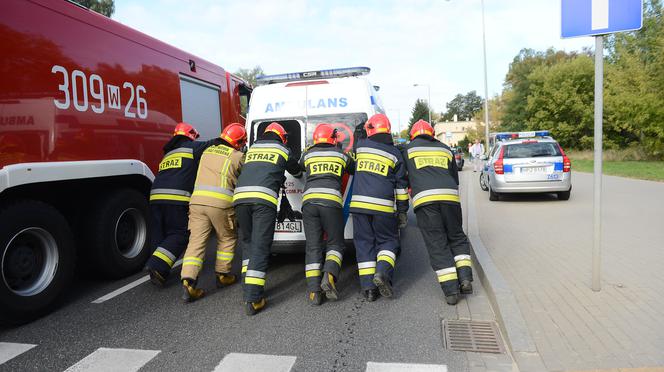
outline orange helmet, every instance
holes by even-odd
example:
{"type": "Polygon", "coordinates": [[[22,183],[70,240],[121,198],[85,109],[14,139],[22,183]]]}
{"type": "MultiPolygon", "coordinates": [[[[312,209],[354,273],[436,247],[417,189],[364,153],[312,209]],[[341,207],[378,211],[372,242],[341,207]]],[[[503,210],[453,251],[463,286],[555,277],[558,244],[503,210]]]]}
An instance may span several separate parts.
{"type": "Polygon", "coordinates": [[[246,142],[247,135],[244,126],[238,123],[231,123],[222,130],[220,137],[227,142],[232,146],[237,149],[242,148],[246,142]]]}
{"type": "Polygon", "coordinates": [[[273,122],[267,126],[264,132],[265,133],[269,132],[273,132],[277,134],[280,138],[283,143],[286,144],[287,142],[287,133],[283,127],[283,126],[276,122],[273,122]]]}
{"type": "Polygon", "coordinates": [[[179,125],[178,123],[174,129],[173,136],[180,135],[186,136],[192,140],[193,140],[197,139],[200,135],[198,131],[191,125],[187,123],[183,122],[179,123],[179,125]]]}
{"type": "Polygon", "coordinates": [[[335,145],[337,144],[337,130],[329,124],[321,123],[315,129],[313,134],[313,138],[314,144],[318,144],[323,143],[335,145]]]}
{"type": "Polygon", "coordinates": [[[417,136],[422,135],[428,135],[433,137],[434,135],[434,130],[432,126],[427,122],[423,120],[419,120],[415,123],[414,123],[411,129],[410,134],[410,139],[412,140],[416,138],[417,136]]]}
{"type": "Polygon", "coordinates": [[[367,132],[367,136],[370,137],[376,134],[383,133],[390,133],[391,129],[391,125],[388,117],[384,114],[374,114],[365,124],[365,131],[367,132]]]}

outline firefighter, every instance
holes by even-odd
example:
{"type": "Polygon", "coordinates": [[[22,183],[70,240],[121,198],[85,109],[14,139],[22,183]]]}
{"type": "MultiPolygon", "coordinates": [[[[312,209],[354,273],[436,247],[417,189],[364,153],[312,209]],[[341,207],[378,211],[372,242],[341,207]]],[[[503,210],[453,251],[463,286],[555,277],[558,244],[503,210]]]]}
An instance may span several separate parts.
{"type": "Polygon", "coordinates": [[[452,152],[448,146],[434,138],[434,130],[428,122],[421,120],[413,125],[410,134],[411,140],[404,151],[408,172],[409,183],[412,189],[412,200],[418,224],[428,251],[432,268],[436,273],[447,303],[453,305],[457,303],[459,291],[463,294],[472,294],[472,273],[469,243],[462,227],[462,212],[459,199],[458,186],[459,182],[457,167],[452,152]]]}
{"type": "Polygon", "coordinates": [[[304,152],[300,161],[300,167],[306,171],[306,180],[304,189],[302,206],[304,229],[306,240],[305,265],[305,274],[308,291],[308,299],[311,305],[321,305],[323,291],[327,300],[338,300],[336,285],[339,276],[344,250],[344,229],[345,223],[343,214],[342,185],[342,177],[345,172],[353,172],[353,159],[345,154],[337,146],[337,131],[331,124],[321,123],[314,129],[313,140],[314,145],[304,152]],[[325,244],[324,240],[324,234],[328,236],[325,244]]]}
{"type": "Polygon", "coordinates": [[[189,243],[183,257],[181,276],[183,288],[182,298],[186,303],[204,297],[204,291],[196,287],[197,279],[203,263],[207,242],[212,230],[216,231],[217,242],[216,261],[215,268],[216,284],[218,288],[233,284],[236,280],[235,274],[230,273],[237,237],[235,225],[235,215],[232,203],[234,189],[244,160],[241,150],[246,144],[246,131],[240,123],[232,123],[224,128],[219,138],[215,139],[202,155],[189,207],[189,224],[190,236],[189,243]]]}
{"type": "Polygon", "coordinates": [[[350,211],[353,215],[354,240],[361,288],[367,301],[375,301],[379,294],[385,297],[391,297],[393,292],[391,280],[400,246],[398,229],[406,226],[407,220],[408,201],[406,168],[400,151],[394,147],[391,134],[391,126],[386,114],[376,114],[371,117],[364,126],[368,138],[358,140],[356,148],[356,160],[353,193],[350,204],[350,211]]]}
{"type": "Polygon", "coordinates": [[[150,194],[151,226],[151,245],[156,248],[147,262],[146,267],[150,274],[151,282],[158,286],[162,286],[168,277],[175,262],[185,249],[189,240],[188,223],[188,215],[189,203],[194,184],[199,158],[209,143],[194,141],[199,137],[199,133],[192,125],[185,123],[180,123],[175,126],[173,136],[163,148],[164,156],[159,165],[159,170],[154,180],[150,194]]]}
{"type": "Polygon", "coordinates": [[[265,308],[266,302],[264,295],[265,279],[274,232],[277,213],[278,192],[285,180],[285,170],[297,177],[301,177],[301,172],[297,158],[291,156],[290,151],[286,146],[287,140],[287,132],[280,124],[273,122],[267,126],[256,142],[248,150],[242,172],[239,178],[234,192],[233,203],[235,209],[239,235],[239,244],[243,252],[242,271],[244,278],[244,295],[247,315],[254,315],[265,308]]]}

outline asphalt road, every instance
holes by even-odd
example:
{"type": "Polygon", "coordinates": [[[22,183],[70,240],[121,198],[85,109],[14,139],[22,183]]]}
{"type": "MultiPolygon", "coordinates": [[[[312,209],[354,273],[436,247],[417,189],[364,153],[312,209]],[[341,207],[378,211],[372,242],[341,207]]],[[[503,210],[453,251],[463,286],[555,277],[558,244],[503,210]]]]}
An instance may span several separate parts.
{"type": "MultiPolygon", "coordinates": [[[[292,371],[365,371],[368,362],[413,363],[444,365],[451,371],[468,370],[465,353],[449,351],[443,348],[441,322],[445,318],[457,319],[456,309],[444,304],[441,290],[429,265],[426,251],[411,213],[410,226],[402,231],[402,255],[398,262],[395,280],[396,298],[366,303],[359,291],[354,256],[347,255],[341,277],[341,300],[313,308],[307,304],[303,268],[303,255],[274,255],[267,280],[268,307],[257,316],[249,317],[244,314],[241,286],[237,284],[221,290],[214,288],[212,265],[208,264],[201,278],[201,286],[210,290],[207,297],[195,303],[184,304],[179,300],[180,288],[174,274],[165,289],[156,289],[148,282],[100,304],[91,303],[96,299],[140,278],[143,273],[117,282],[102,282],[79,279],[62,307],[50,315],[24,326],[0,330],[0,342],[38,345],[0,365],[1,371],[62,371],[74,365],[100,348],[116,348],[160,351],[141,370],[169,370],[212,371],[228,353],[270,354],[296,357],[292,371]]],[[[120,357],[115,368],[127,361],[120,357]]]]}

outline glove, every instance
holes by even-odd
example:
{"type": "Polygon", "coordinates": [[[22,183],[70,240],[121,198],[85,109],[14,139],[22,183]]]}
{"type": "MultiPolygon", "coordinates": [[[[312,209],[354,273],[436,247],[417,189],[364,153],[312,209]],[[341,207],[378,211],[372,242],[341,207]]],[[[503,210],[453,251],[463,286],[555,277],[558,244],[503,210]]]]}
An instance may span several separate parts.
{"type": "Polygon", "coordinates": [[[399,212],[401,213],[398,213],[398,228],[401,229],[407,227],[408,223],[408,218],[407,213],[403,212],[399,212]]]}

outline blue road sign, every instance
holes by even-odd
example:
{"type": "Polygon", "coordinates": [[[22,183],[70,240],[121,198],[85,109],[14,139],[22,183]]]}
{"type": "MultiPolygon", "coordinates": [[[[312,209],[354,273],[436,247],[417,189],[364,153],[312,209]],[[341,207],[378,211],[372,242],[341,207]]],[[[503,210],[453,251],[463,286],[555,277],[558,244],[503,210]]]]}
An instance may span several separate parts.
{"type": "Polygon", "coordinates": [[[561,28],[562,32],[562,38],[599,35],[625,31],[637,30],[641,28],[643,23],[643,0],[561,0],[562,6],[561,28]]]}

